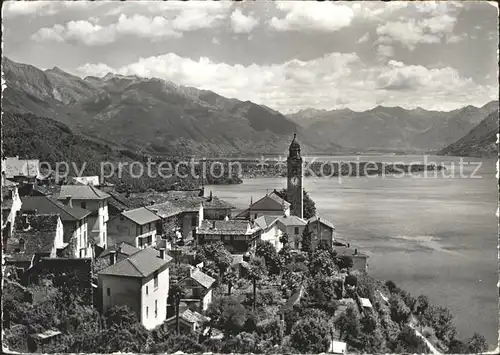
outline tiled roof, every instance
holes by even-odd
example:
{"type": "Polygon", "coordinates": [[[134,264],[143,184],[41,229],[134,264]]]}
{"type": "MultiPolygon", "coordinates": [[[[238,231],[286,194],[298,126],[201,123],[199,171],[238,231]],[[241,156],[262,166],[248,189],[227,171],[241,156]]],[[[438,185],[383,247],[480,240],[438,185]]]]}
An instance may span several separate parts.
{"type": "Polygon", "coordinates": [[[22,203],[21,210],[25,212],[32,211],[37,211],[37,213],[59,213],[62,221],[75,221],[80,220],[89,215],[91,212],[78,206],[73,206],[71,207],[51,198],[44,196],[29,196],[21,198],[22,203]]]}
{"type": "Polygon", "coordinates": [[[32,177],[39,177],[39,160],[23,160],[16,157],[7,157],[2,162],[2,168],[5,172],[5,176],[9,179],[19,176],[32,177]]]}
{"type": "Polygon", "coordinates": [[[280,197],[277,192],[273,191],[272,193],[266,195],[251,205],[250,207],[239,214],[235,217],[248,217],[250,210],[261,211],[275,211],[280,215],[283,211],[283,207],[288,208],[290,205],[290,203],[280,197]]]}
{"type": "Polygon", "coordinates": [[[123,242],[109,247],[102,252],[99,256],[99,258],[103,258],[108,256],[111,250],[121,254],[128,256],[130,256],[140,251],[141,249],[135,247],[127,243],[123,242]]]}
{"type": "Polygon", "coordinates": [[[278,222],[279,222],[286,226],[303,226],[307,224],[307,222],[303,219],[299,217],[292,215],[288,216],[282,216],[278,217],[278,222]]]}
{"type": "Polygon", "coordinates": [[[37,185],[36,187],[35,185],[35,190],[40,194],[47,196],[50,196],[55,198],[59,197],[59,195],[61,190],[61,186],[59,185],[37,185]]]}
{"type": "Polygon", "coordinates": [[[200,208],[201,202],[199,199],[193,198],[188,198],[180,200],[173,200],[147,206],[145,207],[149,210],[153,212],[162,218],[166,218],[185,212],[198,212],[200,208]]]}
{"type": "Polygon", "coordinates": [[[202,324],[210,319],[211,318],[206,317],[203,315],[195,311],[193,311],[188,308],[183,312],[180,315],[181,318],[190,323],[196,323],[201,325],[202,324]]]}
{"type": "Polygon", "coordinates": [[[208,289],[212,286],[215,281],[215,279],[204,273],[200,270],[197,268],[193,268],[190,275],[181,281],[188,279],[191,279],[195,281],[206,289],[208,289]]]}
{"type": "Polygon", "coordinates": [[[209,197],[205,197],[203,203],[205,209],[234,209],[235,207],[231,204],[215,196],[212,196],[211,200],[209,197]]]}
{"type": "Polygon", "coordinates": [[[59,216],[56,214],[39,214],[35,215],[17,215],[15,221],[15,228],[12,237],[8,239],[6,247],[7,260],[30,261],[35,254],[40,253],[50,253],[54,245],[59,216]],[[16,251],[20,246],[21,239],[24,240],[24,248],[18,252],[16,251]],[[27,218],[28,223],[25,226],[25,218],[27,218]],[[30,227],[25,228],[28,224],[30,227]]]}
{"type": "Polygon", "coordinates": [[[122,215],[139,225],[143,225],[152,222],[160,220],[159,216],[148,209],[144,207],[141,207],[136,209],[122,212],[122,215]]]}
{"type": "Polygon", "coordinates": [[[128,210],[130,208],[136,207],[131,200],[119,193],[112,191],[108,191],[107,193],[111,196],[108,200],[108,205],[111,205],[120,211],[128,210]]]}
{"type": "Polygon", "coordinates": [[[323,218],[316,216],[312,216],[308,221],[309,224],[317,222],[319,219],[319,223],[323,224],[328,227],[335,230],[335,227],[333,223],[323,218]]]}
{"type": "Polygon", "coordinates": [[[198,229],[197,234],[212,234],[219,235],[223,234],[228,235],[239,235],[246,234],[249,229],[249,221],[233,220],[220,220],[214,221],[204,220],[201,225],[198,229]]]}
{"type": "Polygon", "coordinates": [[[256,219],[255,220],[256,225],[263,230],[271,226],[278,220],[279,216],[262,215],[256,219]]]}
{"type": "Polygon", "coordinates": [[[64,199],[69,196],[76,200],[101,200],[109,197],[109,194],[106,193],[99,190],[93,186],[89,185],[63,185],[60,190],[59,199],[64,199]]]}
{"type": "Polygon", "coordinates": [[[173,259],[165,253],[165,259],[161,259],[159,256],[159,251],[153,248],[146,248],[100,271],[98,275],[106,275],[130,277],[136,277],[143,278],[149,276],[160,269],[173,259]]]}

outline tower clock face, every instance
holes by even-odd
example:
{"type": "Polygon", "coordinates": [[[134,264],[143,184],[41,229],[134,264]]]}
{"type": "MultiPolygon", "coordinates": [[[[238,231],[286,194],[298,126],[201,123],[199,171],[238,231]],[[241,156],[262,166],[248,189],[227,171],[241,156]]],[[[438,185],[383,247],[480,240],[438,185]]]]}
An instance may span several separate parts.
{"type": "Polygon", "coordinates": [[[297,186],[299,182],[299,178],[295,176],[296,177],[292,177],[290,180],[290,181],[293,186],[297,186]]]}

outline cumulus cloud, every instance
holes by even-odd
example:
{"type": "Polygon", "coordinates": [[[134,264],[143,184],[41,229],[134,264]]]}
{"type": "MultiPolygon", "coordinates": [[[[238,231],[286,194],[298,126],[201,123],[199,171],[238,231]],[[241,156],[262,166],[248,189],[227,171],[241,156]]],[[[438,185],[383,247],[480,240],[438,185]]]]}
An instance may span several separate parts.
{"type": "Polygon", "coordinates": [[[277,2],[276,5],[279,10],[286,13],[285,17],[272,17],[270,21],[270,26],[279,31],[316,31],[329,32],[336,31],[342,28],[350,25],[355,13],[349,6],[336,4],[329,2],[289,2],[277,2]]]}
{"type": "Polygon", "coordinates": [[[361,37],[357,40],[357,43],[362,43],[367,42],[369,38],[369,34],[367,33],[361,37]]]}
{"type": "Polygon", "coordinates": [[[452,67],[430,68],[417,65],[407,65],[403,62],[392,60],[379,66],[366,66],[355,53],[330,53],[324,56],[307,61],[293,60],[271,65],[233,65],[213,61],[205,56],[195,60],[169,53],[164,55],[142,58],[136,62],[117,68],[112,68],[102,63],[84,65],[76,71],[81,76],[91,75],[102,76],[109,72],[125,75],[137,75],[143,77],[156,77],[179,84],[214,91],[222,95],[263,104],[286,113],[309,107],[321,109],[329,109],[341,106],[359,110],[368,109],[376,105],[382,98],[385,105],[410,107],[419,106],[430,109],[451,109],[471,103],[484,104],[485,99],[495,96],[495,87],[477,85],[472,79],[463,77],[452,67]]]}
{"type": "Polygon", "coordinates": [[[249,33],[254,27],[258,25],[259,21],[254,17],[250,15],[246,16],[237,8],[231,15],[231,24],[232,28],[235,33],[249,33]]]}
{"type": "MultiPolygon", "coordinates": [[[[32,39],[39,41],[76,41],[89,46],[105,45],[115,41],[120,37],[131,36],[156,40],[167,38],[176,38],[181,37],[183,32],[215,27],[219,25],[221,20],[228,16],[230,4],[223,4],[208,2],[203,4],[180,3],[153,3],[122,5],[114,8],[107,12],[106,16],[119,16],[116,20],[104,26],[98,25],[97,17],[93,17],[88,21],[84,20],[76,21],[70,21],[63,25],[57,24],[52,27],[42,28],[32,35],[32,39]],[[140,5],[140,10],[147,10],[146,15],[134,13],[127,10],[136,9],[140,5]],[[158,15],[149,15],[154,9],[158,15]]],[[[248,27],[250,23],[244,24],[248,27]]]]}
{"type": "Polygon", "coordinates": [[[394,40],[399,42],[411,50],[413,50],[418,43],[440,43],[440,36],[425,31],[425,27],[413,19],[412,20],[389,22],[378,26],[376,31],[378,35],[392,38],[394,40]]]}
{"type": "Polygon", "coordinates": [[[12,18],[20,16],[36,15],[37,16],[49,16],[54,15],[63,10],[81,10],[90,8],[95,9],[106,4],[106,2],[71,1],[6,1],[2,7],[2,17],[8,18],[12,18]]]}

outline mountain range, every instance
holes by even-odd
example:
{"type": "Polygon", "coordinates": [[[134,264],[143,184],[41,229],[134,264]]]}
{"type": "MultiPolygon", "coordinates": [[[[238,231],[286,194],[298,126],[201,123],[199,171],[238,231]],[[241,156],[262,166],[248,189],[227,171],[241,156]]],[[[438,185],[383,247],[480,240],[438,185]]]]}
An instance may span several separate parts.
{"type": "Polygon", "coordinates": [[[399,107],[387,107],[379,106],[363,112],[356,112],[349,109],[325,110],[306,109],[293,114],[287,115],[290,119],[303,127],[306,133],[315,133],[324,139],[328,137],[344,148],[362,150],[375,150],[413,152],[421,152],[439,150],[460,139],[492,112],[496,112],[498,107],[498,101],[493,101],[481,107],[468,106],[448,112],[438,111],[430,111],[420,108],[410,110],[399,107]]]}
{"type": "Polygon", "coordinates": [[[50,118],[65,124],[73,131],[104,143],[114,148],[160,155],[237,155],[269,153],[282,153],[287,149],[292,134],[296,132],[305,153],[325,153],[352,152],[372,150],[410,152],[437,151],[459,140],[491,113],[497,110],[498,102],[494,101],[481,107],[469,106],[448,112],[378,106],[368,111],[356,112],[348,109],[328,110],[306,109],[286,116],[268,107],[247,101],[224,97],[212,91],[182,86],[162,79],[120,75],[109,73],[103,77],[88,76],[83,79],[57,68],[42,70],[31,65],[19,63],[3,57],[2,64],[6,87],[3,93],[2,107],[5,112],[28,113],[36,116],[50,118]]]}
{"type": "Polygon", "coordinates": [[[7,86],[3,94],[3,110],[18,113],[28,113],[57,120],[67,125],[76,132],[101,139],[109,144],[135,151],[162,154],[189,154],[220,155],[265,152],[281,153],[285,151],[295,131],[307,151],[319,150],[337,151],[340,147],[328,141],[320,141],[303,132],[302,128],[282,114],[267,107],[248,101],[226,98],[211,91],[181,86],[161,79],[109,74],[101,78],[95,77],[79,78],[56,67],[43,71],[33,66],[19,63],[3,58],[3,70],[7,86]]]}

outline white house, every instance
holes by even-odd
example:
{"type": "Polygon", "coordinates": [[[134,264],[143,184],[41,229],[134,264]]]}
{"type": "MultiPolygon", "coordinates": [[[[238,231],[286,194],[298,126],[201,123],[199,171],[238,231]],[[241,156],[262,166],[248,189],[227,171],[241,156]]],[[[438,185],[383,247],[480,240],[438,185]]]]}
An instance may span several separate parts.
{"type": "Polygon", "coordinates": [[[158,228],[161,218],[156,214],[144,207],[139,208],[122,212],[119,217],[115,217],[110,221],[109,230],[109,246],[119,243],[125,242],[141,249],[146,247],[151,246],[155,243],[158,228]]]}
{"type": "Polygon", "coordinates": [[[283,230],[279,228],[277,221],[279,217],[276,216],[262,215],[255,220],[255,224],[262,230],[260,238],[261,240],[270,242],[278,252],[283,246],[280,240],[283,234],[283,230]]]}
{"type": "Polygon", "coordinates": [[[215,282],[215,279],[204,273],[196,267],[191,267],[189,271],[189,276],[179,281],[179,283],[186,291],[184,298],[180,300],[187,304],[190,309],[197,311],[203,312],[207,310],[212,301],[212,289],[215,282]]]}
{"type": "Polygon", "coordinates": [[[22,198],[22,204],[21,211],[24,213],[34,214],[41,213],[55,213],[59,214],[63,224],[64,234],[64,243],[68,243],[69,253],[72,257],[81,258],[93,257],[93,248],[88,233],[88,217],[91,212],[78,206],[74,206],[70,197],[62,202],[53,199],[47,196],[27,196],[22,198]]]}
{"type": "Polygon", "coordinates": [[[4,176],[2,173],[2,201],[1,205],[2,211],[1,228],[2,232],[3,242],[5,244],[7,240],[11,237],[14,229],[14,225],[15,219],[17,215],[21,208],[21,201],[16,183],[10,181],[4,178],[4,176]]]}
{"type": "Polygon", "coordinates": [[[101,248],[105,249],[107,245],[107,223],[109,219],[107,201],[110,196],[106,193],[99,190],[91,185],[63,185],[61,188],[58,200],[66,201],[70,197],[73,206],[78,206],[83,209],[89,210],[91,213],[87,218],[90,236],[96,243],[101,248]]]}
{"type": "Polygon", "coordinates": [[[164,248],[159,251],[153,248],[146,248],[118,262],[111,261],[111,265],[98,273],[99,290],[102,297],[102,312],[104,313],[112,307],[119,305],[126,305],[137,314],[139,321],[148,329],[153,329],[165,321],[167,314],[167,301],[169,293],[169,262],[173,259],[166,254],[164,248]]]}

